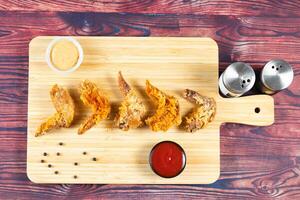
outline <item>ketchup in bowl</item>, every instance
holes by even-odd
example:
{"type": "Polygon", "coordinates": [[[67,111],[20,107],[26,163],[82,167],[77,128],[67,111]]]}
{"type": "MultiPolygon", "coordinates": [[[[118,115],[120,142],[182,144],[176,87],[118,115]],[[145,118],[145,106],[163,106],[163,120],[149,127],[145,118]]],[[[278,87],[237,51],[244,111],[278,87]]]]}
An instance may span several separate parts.
{"type": "Polygon", "coordinates": [[[151,151],[149,160],[152,170],[158,175],[165,178],[172,178],[178,175],[184,170],[186,163],[186,156],[184,151],[182,147],[176,143],[171,141],[162,141],[154,146],[151,151]]]}

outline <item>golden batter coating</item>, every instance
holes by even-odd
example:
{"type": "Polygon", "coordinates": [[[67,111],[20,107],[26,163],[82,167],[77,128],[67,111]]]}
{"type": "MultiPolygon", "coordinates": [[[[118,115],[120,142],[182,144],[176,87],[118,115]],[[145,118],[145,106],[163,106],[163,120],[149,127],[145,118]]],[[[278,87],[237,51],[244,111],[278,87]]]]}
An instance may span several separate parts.
{"type": "Polygon", "coordinates": [[[146,110],[145,106],[142,101],[137,95],[135,90],[132,89],[124,79],[120,71],[119,74],[118,81],[120,90],[124,98],[119,108],[119,111],[115,119],[117,127],[124,131],[127,131],[132,128],[136,128],[142,125],[143,124],[142,120],[145,114],[146,110]]]}
{"type": "Polygon", "coordinates": [[[157,88],[150,84],[150,83],[147,79],[146,84],[146,92],[149,97],[155,103],[157,107],[157,109],[154,115],[150,117],[146,120],[146,124],[154,131],[167,131],[170,127],[174,125],[178,126],[181,122],[179,103],[177,99],[173,96],[170,96],[164,93],[157,88]]]}
{"type": "Polygon", "coordinates": [[[35,133],[35,136],[40,136],[53,129],[64,127],[66,128],[70,126],[74,118],[75,112],[75,106],[74,102],[72,98],[67,90],[61,87],[60,88],[57,84],[52,87],[52,88],[50,92],[50,96],[53,104],[57,112],[42,123],[37,129],[35,133]]]}
{"type": "Polygon", "coordinates": [[[92,110],[93,114],[88,117],[80,126],[78,130],[78,134],[82,134],[97,124],[102,120],[107,118],[110,112],[111,108],[108,98],[104,95],[102,91],[97,87],[95,83],[86,80],[81,84],[80,91],[80,98],[84,104],[84,105],[89,106],[92,110]]]}
{"type": "Polygon", "coordinates": [[[197,104],[197,108],[196,106],[185,118],[185,122],[184,125],[185,129],[189,132],[194,132],[202,128],[203,128],[210,122],[214,119],[216,112],[216,103],[214,99],[212,98],[201,95],[195,91],[187,89],[184,92],[184,98],[193,103],[197,104]]]}

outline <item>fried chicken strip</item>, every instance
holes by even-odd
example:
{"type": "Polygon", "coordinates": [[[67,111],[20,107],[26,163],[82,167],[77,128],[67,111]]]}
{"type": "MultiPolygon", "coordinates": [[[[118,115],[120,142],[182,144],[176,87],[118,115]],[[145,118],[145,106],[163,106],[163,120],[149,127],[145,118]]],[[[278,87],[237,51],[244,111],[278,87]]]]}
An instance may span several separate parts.
{"type": "Polygon", "coordinates": [[[174,125],[178,126],[181,122],[179,103],[177,99],[173,96],[170,96],[164,93],[157,88],[150,84],[150,83],[147,79],[146,84],[146,92],[147,94],[150,98],[157,106],[157,108],[155,114],[146,120],[146,124],[154,131],[167,131],[170,127],[174,125]]]}
{"type": "Polygon", "coordinates": [[[127,131],[132,128],[136,128],[142,125],[143,124],[142,120],[144,115],[146,111],[145,106],[142,101],[137,95],[135,90],[132,89],[124,79],[121,72],[119,72],[118,81],[119,87],[121,92],[124,97],[124,99],[120,105],[118,114],[117,114],[115,119],[117,127],[124,131],[127,131]]]}
{"type": "Polygon", "coordinates": [[[53,104],[57,112],[42,123],[37,129],[35,133],[36,137],[44,134],[49,131],[53,129],[56,129],[62,127],[66,127],[64,128],[70,127],[71,124],[74,118],[75,112],[75,107],[74,102],[72,98],[67,90],[61,87],[60,88],[57,84],[52,87],[52,88],[50,92],[50,96],[53,104]]]}
{"type": "Polygon", "coordinates": [[[89,106],[92,110],[93,114],[88,117],[80,126],[78,130],[78,134],[82,134],[97,124],[102,120],[107,118],[109,113],[110,113],[111,107],[108,99],[96,85],[96,84],[87,80],[86,80],[81,84],[80,91],[80,98],[84,104],[84,105],[89,106]]]}
{"type": "Polygon", "coordinates": [[[185,116],[185,121],[184,125],[185,129],[189,132],[194,132],[202,128],[203,128],[210,122],[214,119],[216,112],[216,103],[214,99],[212,98],[201,95],[195,91],[187,89],[184,92],[183,96],[189,101],[198,105],[192,110],[192,112],[188,113],[186,117],[185,116]]]}

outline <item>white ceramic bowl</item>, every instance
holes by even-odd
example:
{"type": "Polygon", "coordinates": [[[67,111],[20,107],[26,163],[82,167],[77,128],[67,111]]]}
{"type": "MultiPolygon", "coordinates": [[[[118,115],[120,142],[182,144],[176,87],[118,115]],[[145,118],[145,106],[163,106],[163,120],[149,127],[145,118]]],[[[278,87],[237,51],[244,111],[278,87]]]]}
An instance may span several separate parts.
{"type": "Polygon", "coordinates": [[[49,67],[54,71],[62,75],[66,75],[69,74],[79,68],[80,65],[82,64],[84,55],[83,54],[83,50],[80,44],[77,40],[72,37],[68,36],[61,36],[53,39],[48,46],[47,50],[46,51],[46,61],[49,67]],[[51,60],[51,53],[52,49],[56,43],[60,41],[61,40],[67,40],[73,43],[76,47],[78,51],[79,55],[79,57],[77,63],[71,68],[67,70],[61,70],[54,66],[51,60]]]}

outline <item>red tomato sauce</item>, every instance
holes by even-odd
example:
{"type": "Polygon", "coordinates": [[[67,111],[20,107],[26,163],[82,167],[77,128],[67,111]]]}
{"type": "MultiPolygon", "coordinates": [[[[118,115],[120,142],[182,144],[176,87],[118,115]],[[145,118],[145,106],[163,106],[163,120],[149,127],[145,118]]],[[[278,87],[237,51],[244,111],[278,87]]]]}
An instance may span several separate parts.
{"type": "Polygon", "coordinates": [[[186,163],[186,156],[184,151],[181,146],[174,142],[170,141],[164,141],[155,145],[152,150],[150,154],[150,164],[153,171],[158,175],[165,178],[170,178],[174,177],[178,175],[182,172],[185,167],[186,163]]]}

